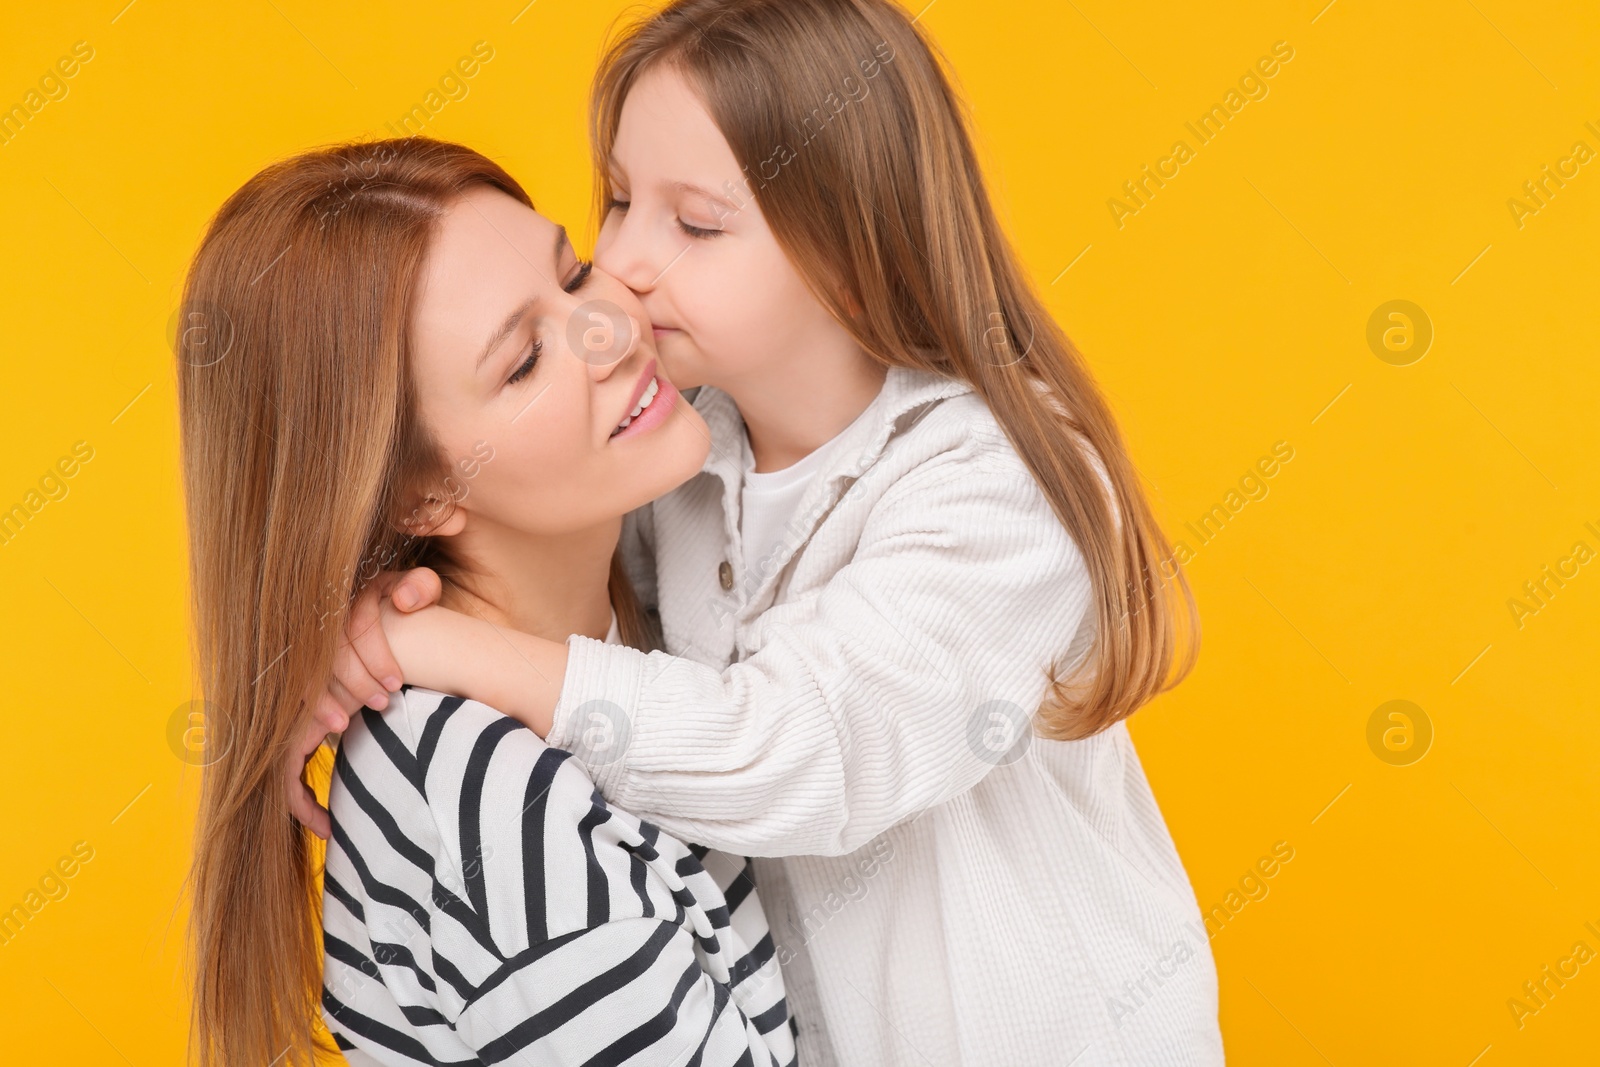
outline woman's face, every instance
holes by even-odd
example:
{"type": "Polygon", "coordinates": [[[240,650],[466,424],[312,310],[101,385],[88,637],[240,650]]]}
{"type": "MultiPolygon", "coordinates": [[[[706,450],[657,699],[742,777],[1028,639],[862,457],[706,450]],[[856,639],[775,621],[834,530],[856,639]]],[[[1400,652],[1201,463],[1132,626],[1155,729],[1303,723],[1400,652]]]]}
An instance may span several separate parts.
{"type": "Polygon", "coordinates": [[[629,288],[577,259],[563,229],[499,190],[480,185],[465,193],[440,221],[423,268],[411,328],[414,379],[424,423],[452,469],[445,492],[457,502],[448,534],[464,525],[546,536],[585,531],[617,518],[675,487],[700,470],[710,446],[705,423],[658,368],[650,323],[629,288]],[[619,434],[616,429],[646,399],[644,410],[619,434]]]}

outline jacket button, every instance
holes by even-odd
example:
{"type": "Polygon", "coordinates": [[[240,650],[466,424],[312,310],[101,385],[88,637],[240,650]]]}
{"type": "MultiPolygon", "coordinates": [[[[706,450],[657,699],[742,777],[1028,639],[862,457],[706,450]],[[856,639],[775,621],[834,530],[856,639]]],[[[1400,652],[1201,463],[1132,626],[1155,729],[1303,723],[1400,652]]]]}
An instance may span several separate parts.
{"type": "Polygon", "coordinates": [[[720,563],[718,570],[719,580],[722,588],[726,591],[731,591],[733,587],[734,581],[733,571],[729,561],[725,560],[720,563]]]}

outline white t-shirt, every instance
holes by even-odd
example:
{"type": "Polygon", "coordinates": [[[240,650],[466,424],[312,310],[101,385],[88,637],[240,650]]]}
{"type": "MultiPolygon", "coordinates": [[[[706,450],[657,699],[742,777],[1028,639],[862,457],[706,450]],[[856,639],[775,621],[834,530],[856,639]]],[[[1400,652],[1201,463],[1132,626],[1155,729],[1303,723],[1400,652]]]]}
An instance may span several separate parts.
{"type": "Polygon", "coordinates": [[[792,520],[811,482],[827,465],[832,448],[861,419],[859,415],[850,426],[797,462],[781,470],[758,473],[753,470],[754,458],[747,439],[745,444],[740,526],[744,566],[744,589],[752,592],[767,575],[762,562],[781,541],[787,524],[792,520]]]}

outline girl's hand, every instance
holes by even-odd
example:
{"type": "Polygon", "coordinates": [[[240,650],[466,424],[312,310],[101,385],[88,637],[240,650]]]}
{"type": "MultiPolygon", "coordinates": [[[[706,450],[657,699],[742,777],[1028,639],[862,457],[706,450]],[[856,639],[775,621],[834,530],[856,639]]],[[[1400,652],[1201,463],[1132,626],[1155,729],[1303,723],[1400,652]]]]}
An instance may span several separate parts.
{"type": "Polygon", "coordinates": [[[420,610],[438,600],[441,588],[437,574],[427,567],[405,572],[383,572],[356,597],[334,662],[334,673],[319,692],[307,696],[308,720],[286,756],[289,806],[296,818],[324,840],[332,832],[328,814],[302,779],[305,765],[330,734],[342,733],[354,713],[364,705],[381,711],[387,706],[388,694],[399,690],[404,675],[392,652],[382,623],[384,616],[397,617],[399,612],[420,610]]]}
{"type": "Polygon", "coordinates": [[[382,572],[358,594],[346,623],[343,641],[334,661],[334,676],[314,706],[319,719],[334,732],[342,732],[352,714],[363,705],[384,711],[390,693],[399,691],[404,675],[391,647],[383,625],[384,616],[394,617],[395,612],[413,612],[437,602],[442,592],[439,576],[429,568],[417,568],[406,572],[382,572]]]}

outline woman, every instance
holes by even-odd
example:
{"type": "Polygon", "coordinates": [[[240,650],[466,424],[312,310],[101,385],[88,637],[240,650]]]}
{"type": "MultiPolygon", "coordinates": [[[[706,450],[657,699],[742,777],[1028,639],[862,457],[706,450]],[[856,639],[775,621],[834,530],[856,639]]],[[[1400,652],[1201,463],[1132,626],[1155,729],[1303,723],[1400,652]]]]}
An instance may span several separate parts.
{"type": "Polygon", "coordinates": [[[310,1063],[317,1003],[352,1063],[793,1062],[793,1037],[771,941],[744,861],[692,848],[607,805],[577,763],[489,707],[410,687],[350,724],[336,762],[327,863],[325,987],[310,837],[291,818],[282,767],[306,721],[305,699],[331,670],[347,605],[362,580],[383,568],[428,563],[447,578],[444,605],[524,632],[650,643],[615,555],[623,515],[698,472],[707,452],[706,428],[657,369],[643,313],[627,288],[577,260],[561,228],[538,215],[520,186],[496,164],[463,147],[415,138],[315,151],[265,169],[230,198],[213,221],[186,280],[179,386],[199,664],[215,730],[229,745],[205,774],[194,872],[195,1036],[201,1064],[310,1063]],[[608,346],[585,345],[596,314],[613,331],[608,346]]]}

